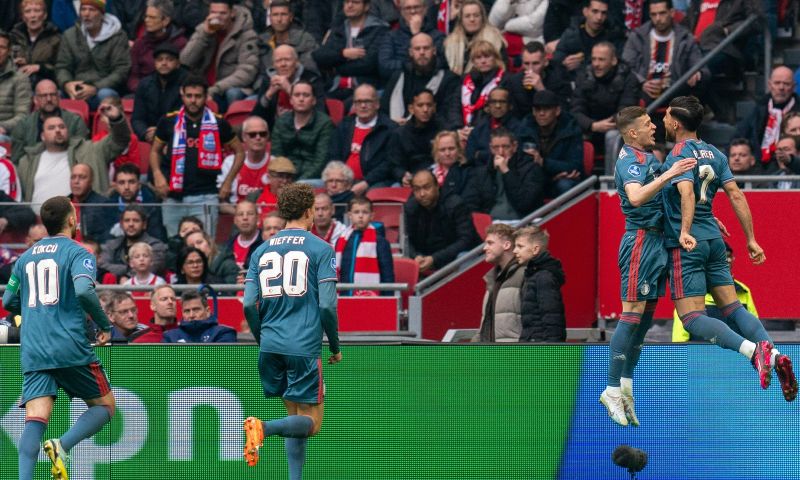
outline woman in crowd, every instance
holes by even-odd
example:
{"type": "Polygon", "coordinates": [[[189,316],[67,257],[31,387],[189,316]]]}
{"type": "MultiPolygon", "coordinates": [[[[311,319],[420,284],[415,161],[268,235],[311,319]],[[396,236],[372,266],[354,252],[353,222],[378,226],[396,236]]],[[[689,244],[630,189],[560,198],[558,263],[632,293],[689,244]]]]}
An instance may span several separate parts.
{"type": "Polygon", "coordinates": [[[506,43],[500,31],[488,23],[488,17],[483,3],[479,0],[465,0],[462,4],[459,17],[455,28],[445,40],[444,45],[445,56],[451,70],[458,75],[463,75],[471,70],[470,51],[479,40],[488,42],[499,52],[503,55],[506,43]]]}

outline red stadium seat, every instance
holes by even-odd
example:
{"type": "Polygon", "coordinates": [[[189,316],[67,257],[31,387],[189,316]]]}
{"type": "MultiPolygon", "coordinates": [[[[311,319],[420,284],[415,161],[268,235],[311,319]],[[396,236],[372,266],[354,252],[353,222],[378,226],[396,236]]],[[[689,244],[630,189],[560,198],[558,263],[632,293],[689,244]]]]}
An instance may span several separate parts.
{"type": "Polygon", "coordinates": [[[60,99],[60,108],[67,110],[80,116],[84,121],[88,129],[93,126],[90,124],[89,115],[89,108],[88,103],[82,100],[64,99],[60,99]]]}
{"type": "Polygon", "coordinates": [[[373,208],[373,221],[382,223],[385,230],[385,237],[387,241],[396,246],[400,243],[400,228],[401,218],[403,214],[403,204],[374,203],[373,208]]]}
{"type": "Polygon", "coordinates": [[[473,224],[482,241],[486,239],[486,230],[492,223],[492,217],[488,214],[476,212],[473,212],[472,215],[473,224]]]}
{"type": "Polygon", "coordinates": [[[249,117],[256,104],[256,100],[239,100],[232,103],[224,116],[225,120],[232,126],[239,126],[249,117]]]}
{"type": "Polygon", "coordinates": [[[126,117],[129,122],[131,121],[132,115],[134,108],[134,99],[130,98],[122,98],[121,100],[123,108],[124,113],[126,117]]]}
{"type": "Polygon", "coordinates": [[[215,242],[220,245],[225,244],[230,238],[233,231],[233,218],[234,216],[230,214],[220,213],[218,217],[217,228],[215,234],[215,242]]]}
{"type": "Polygon", "coordinates": [[[219,113],[219,107],[217,103],[212,99],[208,98],[210,99],[206,99],[206,106],[216,113],[219,113]]]}
{"type": "Polygon", "coordinates": [[[374,202],[394,202],[405,203],[411,195],[411,188],[407,187],[387,187],[383,188],[375,188],[367,191],[366,197],[374,202]]]}
{"type": "Polygon", "coordinates": [[[395,280],[396,283],[404,283],[408,284],[408,289],[401,291],[401,296],[404,310],[408,308],[408,297],[413,293],[419,278],[419,267],[416,261],[412,259],[400,257],[393,257],[393,265],[395,280]]]}
{"type": "Polygon", "coordinates": [[[594,145],[589,141],[583,141],[583,162],[584,172],[586,176],[591,176],[594,166],[595,158],[595,152],[594,145]]]}
{"type": "Polygon", "coordinates": [[[332,121],[336,127],[342,121],[345,116],[345,108],[344,104],[341,100],[333,99],[326,99],[325,102],[328,114],[332,121]]]}
{"type": "Polygon", "coordinates": [[[140,140],[139,141],[139,157],[140,155],[139,167],[143,176],[149,172],[149,157],[152,146],[150,143],[140,140]]]}

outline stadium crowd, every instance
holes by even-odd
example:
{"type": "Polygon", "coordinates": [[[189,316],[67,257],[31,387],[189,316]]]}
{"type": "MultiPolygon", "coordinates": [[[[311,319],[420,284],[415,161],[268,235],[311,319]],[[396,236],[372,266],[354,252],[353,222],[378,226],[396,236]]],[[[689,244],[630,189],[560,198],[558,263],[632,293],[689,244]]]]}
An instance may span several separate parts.
{"type": "MultiPolygon", "coordinates": [[[[624,106],[649,105],[751,14],[764,15],[761,0],[696,0],[673,7],[673,0],[493,0],[23,0],[3,3],[0,11],[0,187],[6,200],[33,204],[0,207],[0,229],[21,231],[32,243],[42,232],[35,219],[37,206],[54,195],[69,195],[79,212],[81,240],[96,251],[102,282],[159,285],[165,283],[241,283],[250,253],[283,226],[274,211],[278,193],[290,182],[308,182],[318,189],[314,232],[335,247],[343,282],[393,282],[392,252],[385,226],[375,220],[369,192],[382,187],[407,187],[411,193],[402,212],[408,241],[403,253],[416,261],[423,275],[440,268],[482,241],[472,214],[513,224],[594,172],[611,173],[621,143],[613,115],[624,106]],[[231,236],[219,239],[219,215],[233,216],[231,236]]],[[[800,108],[792,69],[777,65],[770,74],[767,93],[738,125],[729,149],[731,169],[738,174],[797,174],[800,170],[800,108]]],[[[763,27],[760,20],[671,95],[698,95],[713,113],[726,101],[714,87],[719,79],[741,79],[753,41],[763,27]]],[[[485,341],[505,336],[560,339],[564,307],[549,333],[525,331],[525,318],[511,326],[484,324],[478,336],[485,341]]],[[[546,247],[541,232],[494,230],[488,234],[507,249],[495,263],[505,279],[516,237],[546,247]]],[[[128,314],[130,302],[120,295],[109,304],[128,314]]],[[[15,257],[4,248],[0,281],[15,257]]],[[[664,154],[663,125],[658,127],[659,151],[664,154]]],[[[771,188],[794,188],[792,182],[778,182],[771,188]]],[[[661,107],[652,116],[658,125],[665,111],[661,107]]],[[[130,323],[127,335],[141,328],[130,323]]]]}

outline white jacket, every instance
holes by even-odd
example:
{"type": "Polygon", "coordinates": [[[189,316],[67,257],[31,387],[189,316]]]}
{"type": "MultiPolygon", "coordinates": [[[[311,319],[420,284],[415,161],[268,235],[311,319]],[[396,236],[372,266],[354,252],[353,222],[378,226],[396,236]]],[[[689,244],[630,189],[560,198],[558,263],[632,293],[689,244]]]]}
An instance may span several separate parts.
{"type": "Polygon", "coordinates": [[[489,14],[489,22],[502,31],[517,34],[523,36],[526,43],[530,41],[543,41],[543,24],[548,5],[548,0],[496,0],[489,14]]]}

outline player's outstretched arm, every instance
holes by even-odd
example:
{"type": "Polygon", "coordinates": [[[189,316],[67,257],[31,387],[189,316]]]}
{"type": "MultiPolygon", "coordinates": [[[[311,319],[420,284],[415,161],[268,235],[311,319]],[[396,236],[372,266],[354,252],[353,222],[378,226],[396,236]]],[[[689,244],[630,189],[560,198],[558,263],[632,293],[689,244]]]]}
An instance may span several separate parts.
{"type": "Polygon", "coordinates": [[[762,264],[766,259],[763,250],[756,241],[754,234],[752,215],[745,196],[738,186],[735,181],[730,181],[722,185],[727,195],[746,237],[748,250],[752,261],[756,264],[762,264]]]}
{"type": "Polygon", "coordinates": [[[334,281],[320,283],[319,290],[320,315],[323,329],[329,341],[329,349],[332,354],[329,359],[329,363],[333,364],[341,361],[342,357],[340,350],[338,332],[337,302],[336,285],[334,281]]]}
{"type": "Polygon", "coordinates": [[[4,309],[14,314],[21,314],[21,303],[18,292],[20,284],[18,278],[12,274],[9,280],[2,298],[3,306],[4,309]]]}
{"type": "Polygon", "coordinates": [[[261,321],[258,310],[258,306],[259,296],[258,287],[254,281],[245,281],[244,295],[243,299],[244,305],[244,316],[257,343],[260,343],[261,321]]]}
{"type": "Polygon", "coordinates": [[[637,183],[629,183],[625,186],[625,190],[631,205],[637,208],[645,204],[650,200],[673,179],[694,168],[697,162],[695,158],[685,158],[677,161],[665,172],[663,173],[653,181],[645,185],[637,183]]]}
{"type": "MultiPolygon", "coordinates": [[[[110,332],[111,328],[110,322],[101,306],[95,290],[95,283],[91,278],[84,276],[79,276],[73,280],[77,299],[82,309],[87,313],[103,332],[110,332]]],[[[98,343],[102,344],[100,337],[98,337],[98,343]]]]}
{"type": "Polygon", "coordinates": [[[696,241],[690,232],[695,212],[695,197],[693,183],[689,181],[679,181],[676,186],[681,196],[681,230],[679,240],[682,247],[690,252],[696,245],[696,241]]]}

